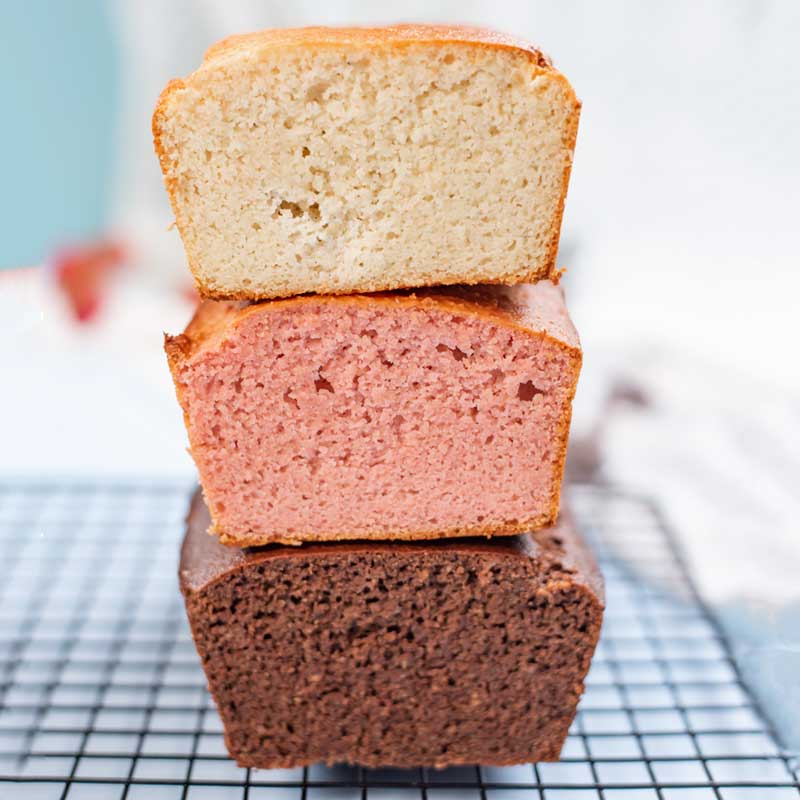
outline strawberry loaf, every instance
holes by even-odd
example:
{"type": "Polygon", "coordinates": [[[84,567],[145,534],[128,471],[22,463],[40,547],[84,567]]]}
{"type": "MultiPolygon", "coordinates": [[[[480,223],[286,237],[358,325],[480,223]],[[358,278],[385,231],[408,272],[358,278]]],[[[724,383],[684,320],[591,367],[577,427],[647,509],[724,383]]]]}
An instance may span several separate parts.
{"type": "Polygon", "coordinates": [[[547,526],[556,521],[573,398],[581,364],[581,349],[560,289],[548,282],[512,287],[455,287],[348,296],[308,296],[257,303],[204,301],[183,334],[166,338],[165,347],[215,532],[225,544],[242,546],[350,539],[412,539],[510,535],[547,526]]]}

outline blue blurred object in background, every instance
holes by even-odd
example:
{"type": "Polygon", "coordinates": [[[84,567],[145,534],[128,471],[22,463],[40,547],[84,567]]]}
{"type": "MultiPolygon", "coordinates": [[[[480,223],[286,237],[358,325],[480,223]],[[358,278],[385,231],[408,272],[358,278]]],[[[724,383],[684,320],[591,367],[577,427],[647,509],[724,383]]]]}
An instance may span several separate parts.
{"type": "Polygon", "coordinates": [[[106,220],[114,140],[111,130],[115,121],[118,63],[105,0],[83,0],[77,3],[56,3],[46,0],[4,3],[0,16],[0,88],[5,124],[0,127],[0,155],[3,190],[0,194],[1,243],[0,268],[40,263],[53,248],[68,241],[94,237],[101,231],[106,220]]]}

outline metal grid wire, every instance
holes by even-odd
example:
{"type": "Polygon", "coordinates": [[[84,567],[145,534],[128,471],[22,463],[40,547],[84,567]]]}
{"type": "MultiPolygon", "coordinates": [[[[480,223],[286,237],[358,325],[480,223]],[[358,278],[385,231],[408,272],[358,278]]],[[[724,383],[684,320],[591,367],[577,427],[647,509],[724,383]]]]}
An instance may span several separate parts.
{"type": "Polygon", "coordinates": [[[579,524],[598,552],[606,578],[608,606],[603,634],[580,708],[559,763],[500,768],[478,767],[412,771],[317,767],[267,771],[238,769],[226,756],[219,720],[205,688],[176,585],[177,548],[190,488],[183,485],[11,485],[0,486],[0,547],[4,572],[0,588],[0,798],[27,800],[186,800],[241,800],[450,799],[518,800],[539,799],[672,800],[797,798],[800,793],[795,764],[781,751],[774,733],[736,672],[726,641],[701,604],[657,509],[645,499],[601,487],[573,487],[570,498],[579,524]]]}

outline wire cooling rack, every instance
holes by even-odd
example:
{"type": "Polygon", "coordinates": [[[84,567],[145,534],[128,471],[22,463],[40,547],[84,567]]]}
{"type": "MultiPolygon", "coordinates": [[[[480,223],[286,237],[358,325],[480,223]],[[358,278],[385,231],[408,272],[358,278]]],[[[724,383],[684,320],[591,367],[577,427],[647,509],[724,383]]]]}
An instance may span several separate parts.
{"type": "Polygon", "coordinates": [[[321,767],[265,771],[240,769],[227,758],[218,717],[209,698],[184,617],[176,582],[177,552],[190,487],[182,485],[11,485],[0,486],[0,785],[2,800],[199,800],[346,800],[358,798],[453,800],[646,799],[678,800],[798,798],[800,789],[793,763],[780,749],[775,734],[736,672],[726,641],[701,604],[657,509],[645,499],[598,487],[573,487],[570,496],[577,519],[598,552],[606,578],[608,607],[601,640],[580,708],[559,763],[500,768],[477,767],[411,771],[321,767]]]}

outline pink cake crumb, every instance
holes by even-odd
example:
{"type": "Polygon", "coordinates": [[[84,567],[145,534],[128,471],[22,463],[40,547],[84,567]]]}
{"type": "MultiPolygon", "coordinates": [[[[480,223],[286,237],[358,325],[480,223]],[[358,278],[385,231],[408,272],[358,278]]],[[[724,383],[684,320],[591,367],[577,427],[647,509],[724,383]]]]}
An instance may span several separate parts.
{"type": "Polygon", "coordinates": [[[454,536],[511,534],[552,524],[557,516],[571,408],[582,357],[577,335],[568,317],[560,289],[548,283],[518,287],[472,287],[330,297],[310,296],[251,304],[205,301],[182,336],[167,337],[166,348],[214,530],[224,542],[238,546],[340,539],[416,539],[454,536]]]}

